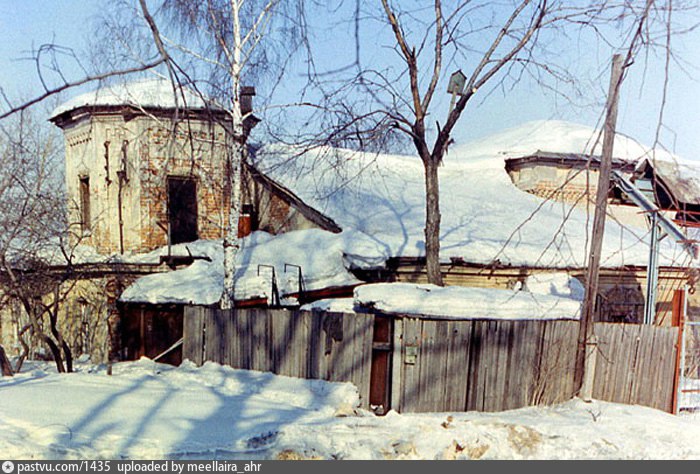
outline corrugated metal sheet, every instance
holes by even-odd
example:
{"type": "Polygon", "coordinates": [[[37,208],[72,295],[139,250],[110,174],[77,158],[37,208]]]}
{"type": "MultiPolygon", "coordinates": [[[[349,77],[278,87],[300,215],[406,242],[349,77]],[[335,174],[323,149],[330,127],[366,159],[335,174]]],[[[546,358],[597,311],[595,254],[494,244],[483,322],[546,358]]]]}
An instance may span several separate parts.
{"type": "Polygon", "coordinates": [[[651,169],[654,177],[661,180],[665,191],[673,195],[679,204],[693,204],[700,205],[700,163],[696,164],[683,161],[651,160],[647,159],[644,163],[640,164],[637,170],[651,169]]]}

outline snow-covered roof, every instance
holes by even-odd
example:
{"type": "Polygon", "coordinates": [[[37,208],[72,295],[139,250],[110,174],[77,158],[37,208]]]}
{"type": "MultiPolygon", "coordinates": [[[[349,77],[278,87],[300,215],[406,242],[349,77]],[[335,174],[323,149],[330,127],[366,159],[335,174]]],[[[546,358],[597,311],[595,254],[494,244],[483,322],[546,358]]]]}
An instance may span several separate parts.
{"type": "MultiPolygon", "coordinates": [[[[273,266],[280,296],[298,292],[298,268],[289,266],[285,269],[285,264],[292,264],[301,268],[305,289],[310,290],[339,286],[348,286],[360,283],[347,269],[343,258],[344,236],[316,229],[310,229],[273,236],[264,232],[255,232],[241,240],[241,247],[236,260],[236,277],[235,300],[244,300],[259,298],[272,299],[272,269],[268,266],[273,266]]],[[[122,302],[159,304],[170,303],[212,305],[218,302],[222,294],[224,277],[223,248],[221,240],[208,240],[174,246],[172,250],[174,255],[188,254],[209,256],[210,260],[197,260],[186,268],[166,273],[154,274],[142,277],[124,291],[120,298],[122,302]]],[[[143,261],[150,261],[168,251],[164,248],[143,256],[143,261]]]]}
{"type": "Polygon", "coordinates": [[[121,82],[103,86],[95,90],[80,95],[58,106],[51,114],[50,119],[55,118],[64,113],[83,107],[128,105],[138,108],[149,108],[172,109],[178,108],[197,109],[205,109],[208,105],[200,94],[190,87],[177,85],[174,88],[171,81],[161,78],[153,78],[127,82],[121,82]]]}
{"type": "MultiPolygon", "coordinates": [[[[597,134],[593,128],[561,121],[540,121],[528,123],[464,145],[452,146],[439,170],[441,198],[441,260],[447,262],[454,257],[473,263],[565,268],[585,266],[589,227],[593,217],[580,208],[574,209],[560,202],[546,202],[515,187],[505,171],[504,162],[507,158],[528,155],[540,150],[563,153],[599,153],[600,145],[593,147],[597,134]]],[[[425,255],[424,233],[425,209],[423,169],[420,160],[414,156],[365,154],[351,151],[325,148],[302,152],[292,147],[270,145],[258,150],[255,166],[263,173],[336,222],[350,238],[344,239],[350,244],[345,250],[348,260],[360,266],[380,265],[390,257],[420,257],[425,255]]],[[[648,264],[648,229],[625,227],[610,220],[606,225],[602,264],[607,267],[648,264]]],[[[649,150],[632,139],[617,135],[614,149],[615,156],[628,160],[638,160],[649,155],[649,150]]],[[[661,265],[688,265],[686,254],[667,238],[662,247],[661,265]]]]}
{"type": "MultiPolygon", "coordinates": [[[[424,257],[424,186],[422,165],[418,159],[410,156],[363,154],[345,150],[325,149],[299,155],[290,147],[268,146],[257,152],[257,165],[260,170],[340,226],[343,232],[336,234],[316,229],[295,231],[277,236],[256,232],[242,240],[237,262],[236,299],[271,298],[271,272],[260,264],[275,266],[280,296],[297,291],[297,273],[284,271],[284,263],[301,266],[306,290],[359,284],[349,269],[381,267],[392,257],[424,257]]],[[[440,169],[442,224],[441,233],[441,260],[449,262],[453,256],[472,263],[561,268],[584,267],[586,263],[587,227],[593,219],[583,211],[558,202],[546,202],[515,187],[505,171],[503,159],[545,149],[560,152],[588,152],[587,142],[595,132],[589,128],[564,122],[534,122],[464,146],[453,146],[440,169]]],[[[208,255],[212,261],[198,260],[186,269],[143,277],[123,293],[121,300],[127,302],[215,304],[219,299],[223,286],[223,254],[221,241],[201,241],[186,245],[194,255],[208,255]]],[[[627,228],[609,219],[606,225],[602,264],[607,267],[630,265],[646,266],[648,257],[648,229],[627,228]]],[[[689,261],[682,249],[666,239],[661,244],[661,264],[687,266],[689,261]]],[[[615,146],[617,157],[634,160],[648,152],[633,140],[618,136],[615,146]]],[[[500,301],[504,298],[527,305],[528,295],[513,296],[513,291],[507,293],[458,295],[471,305],[474,300],[500,301]]],[[[561,306],[566,314],[574,315],[577,302],[566,301],[562,307],[557,294],[552,294],[549,307],[561,306]]],[[[148,255],[129,257],[129,261],[157,261],[165,248],[148,255]]],[[[172,251],[188,254],[182,245],[172,251]]]]}

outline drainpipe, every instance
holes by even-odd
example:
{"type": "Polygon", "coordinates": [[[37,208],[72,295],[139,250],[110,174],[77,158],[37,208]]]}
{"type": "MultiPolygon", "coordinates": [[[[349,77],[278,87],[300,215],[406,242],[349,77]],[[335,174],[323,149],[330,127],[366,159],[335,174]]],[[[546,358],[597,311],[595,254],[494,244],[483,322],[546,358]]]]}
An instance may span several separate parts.
{"type": "Polygon", "coordinates": [[[122,201],[123,179],[122,172],[118,172],[118,214],[119,236],[120,254],[124,254],[124,246],[123,223],[122,201]]]}
{"type": "Polygon", "coordinates": [[[120,253],[124,255],[124,235],[123,226],[124,228],[123,217],[122,192],[125,183],[128,183],[127,170],[127,158],[128,140],[124,140],[122,144],[121,153],[122,151],[121,168],[118,172],[117,170],[118,182],[118,210],[119,232],[120,253]]]}

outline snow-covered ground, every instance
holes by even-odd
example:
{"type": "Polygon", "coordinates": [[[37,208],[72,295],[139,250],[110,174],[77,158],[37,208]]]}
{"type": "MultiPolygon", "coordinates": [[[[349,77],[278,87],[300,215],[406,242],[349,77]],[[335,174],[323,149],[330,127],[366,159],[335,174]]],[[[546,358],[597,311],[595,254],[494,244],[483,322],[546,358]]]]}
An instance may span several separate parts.
{"type": "Polygon", "coordinates": [[[358,402],[356,389],[352,385],[295,379],[265,373],[237,370],[209,363],[199,369],[188,363],[176,368],[144,360],[114,365],[114,376],[106,375],[105,368],[80,363],[78,373],[57,376],[47,364],[31,363],[26,373],[0,380],[0,452],[5,459],[62,458],[200,459],[205,458],[443,459],[700,459],[700,418],[693,415],[678,417],[644,407],[575,400],[552,407],[533,407],[498,413],[470,413],[398,414],[391,411],[385,418],[354,409],[358,402]]]}

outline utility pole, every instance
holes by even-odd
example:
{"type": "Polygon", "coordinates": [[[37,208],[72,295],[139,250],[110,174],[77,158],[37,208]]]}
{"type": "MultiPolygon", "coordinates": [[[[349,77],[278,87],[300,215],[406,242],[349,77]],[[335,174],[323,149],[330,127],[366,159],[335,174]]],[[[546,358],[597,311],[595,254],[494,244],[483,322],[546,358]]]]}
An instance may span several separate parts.
{"type": "Polygon", "coordinates": [[[587,344],[592,340],[594,320],[598,290],[600,263],[610,182],[612,157],[616,126],[619,94],[622,78],[623,59],[621,55],[615,54],[612,61],[612,67],[606,111],[602,155],[599,171],[594,218],[586,280],[586,288],[579,329],[577,354],[574,378],[574,386],[578,393],[582,387],[584,376],[587,344]]]}

